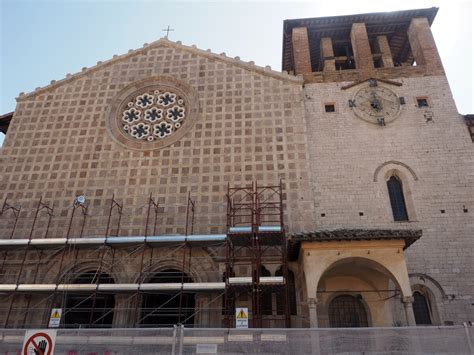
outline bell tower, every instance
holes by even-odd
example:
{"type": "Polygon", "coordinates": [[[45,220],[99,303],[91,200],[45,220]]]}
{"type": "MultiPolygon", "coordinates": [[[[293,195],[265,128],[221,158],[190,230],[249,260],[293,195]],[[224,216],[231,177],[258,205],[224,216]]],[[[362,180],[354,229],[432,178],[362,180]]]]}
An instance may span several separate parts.
{"type": "Polygon", "coordinates": [[[445,74],[430,27],[439,8],[429,8],[385,13],[376,13],[329,17],[285,20],[284,24],[282,69],[294,74],[302,74],[307,82],[361,81],[371,77],[389,79],[394,78],[445,74]]]}

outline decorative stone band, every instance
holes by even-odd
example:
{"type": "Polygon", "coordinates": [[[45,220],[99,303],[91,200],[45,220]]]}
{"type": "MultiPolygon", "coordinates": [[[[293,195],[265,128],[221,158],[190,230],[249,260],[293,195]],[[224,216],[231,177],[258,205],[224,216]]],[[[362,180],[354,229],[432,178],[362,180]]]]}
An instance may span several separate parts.
{"type": "Polygon", "coordinates": [[[193,88],[186,84],[173,78],[165,76],[159,76],[134,83],[124,88],[113,101],[107,116],[107,128],[113,139],[124,147],[139,150],[150,150],[159,149],[171,145],[184,136],[192,127],[198,115],[199,109],[199,104],[196,92],[193,88]]]}
{"type": "Polygon", "coordinates": [[[407,248],[422,236],[422,230],[403,230],[381,229],[368,230],[360,229],[340,229],[338,230],[325,230],[292,234],[289,236],[288,243],[288,255],[290,260],[295,260],[298,258],[300,246],[302,242],[316,242],[339,241],[352,241],[375,240],[390,240],[401,239],[405,241],[404,251],[407,248]]]}

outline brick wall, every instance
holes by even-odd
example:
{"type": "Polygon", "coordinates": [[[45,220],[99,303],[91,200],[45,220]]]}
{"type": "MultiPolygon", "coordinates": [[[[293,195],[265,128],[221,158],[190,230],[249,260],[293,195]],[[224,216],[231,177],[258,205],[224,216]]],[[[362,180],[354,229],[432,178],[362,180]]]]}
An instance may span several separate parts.
{"type": "MultiPolygon", "coordinates": [[[[225,231],[225,196],[228,183],[238,186],[258,180],[259,184],[278,184],[282,178],[286,188],[285,201],[289,228],[294,231],[311,228],[310,211],[312,203],[309,193],[309,174],[301,79],[268,70],[207,52],[165,42],[114,60],[34,94],[20,97],[13,120],[0,155],[0,201],[8,197],[9,203],[24,208],[14,237],[28,237],[34,210],[41,195],[46,203],[55,204],[56,215],[52,222],[50,236],[63,236],[73,200],[77,194],[85,194],[90,206],[85,235],[104,235],[111,196],[125,205],[120,235],[143,235],[147,200],[150,191],[162,204],[164,210],[160,215],[158,226],[159,233],[184,233],[187,194],[189,190],[197,202],[196,233],[216,233],[225,231]],[[179,141],[164,149],[152,151],[134,151],[117,145],[106,131],[106,117],[110,104],[120,90],[131,83],[155,75],[168,75],[191,85],[199,95],[200,113],[194,127],[179,141]]],[[[8,238],[13,221],[9,212],[1,218],[0,235],[8,238]]],[[[44,235],[45,218],[41,216],[35,237],[44,235]]],[[[77,235],[79,219],[73,226],[77,235]]]]}

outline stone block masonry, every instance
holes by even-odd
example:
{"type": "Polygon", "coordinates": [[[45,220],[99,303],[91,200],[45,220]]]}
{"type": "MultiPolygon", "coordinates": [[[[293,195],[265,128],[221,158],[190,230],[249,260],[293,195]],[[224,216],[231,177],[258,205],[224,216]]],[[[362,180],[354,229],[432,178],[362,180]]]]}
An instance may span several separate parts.
{"type": "Polygon", "coordinates": [[[341,89],[350,82],[311,84],[305,85],[307,127],[315,208],[313,217],[319,229],[358,228],[423,229],[423,237],[407,250],[408,272],[412,274],[423,274],[437,281],[446,294],[441,301],[444,321],[467,320],[474,318],[474,311],[471,304],[474,297],[474,265],[472,261],[474,219],[471,214],[474,207],[474,161],[473,146],[462,116],[458,114],[445,76],[432,76],[421,78],[402,78],[395,80],[403,85],[398,87],[387,85],[406,101],[398,118],[391,123],[383,127],[363,121],[352,113],[348,103],[359,86],[345,90],[341,89]],[[410,221],[394,223],[387,191],[386,180],[394,171],[401,177],[410,221]],[[429,108],[417,108],[416,97],[427,97],[431,103],[429,108]],[[325,113],[324,104],[328,102],[335,103],[336,113],[325,113]],[[424,115],[425,111],[431,111],[434,120],[427,122],[424,115]]]}

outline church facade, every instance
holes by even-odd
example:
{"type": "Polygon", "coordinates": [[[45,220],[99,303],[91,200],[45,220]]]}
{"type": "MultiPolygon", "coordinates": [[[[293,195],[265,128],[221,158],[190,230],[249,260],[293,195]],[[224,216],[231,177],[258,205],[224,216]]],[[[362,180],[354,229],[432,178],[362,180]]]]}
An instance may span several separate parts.
{"type": "Polygon", "coordinates": [[[247,311],[251,327],[344,327],[459,324],[474,320],[473,212],[474,208],[473,117],[458,114],[430,28],[437,8],[384,13],[288,20],[283,23],[282,72],[164,39],[112,59],[18,97],[15,112],[0,117],[0,127],[7,135],[0,153],[0,173],[1,323],[3,328],[47,327],[52,309],[62,309],[61,327],[163,327],[181,323],[188,327],[234,327],[239,316],[236,309],[247,311]]]}

